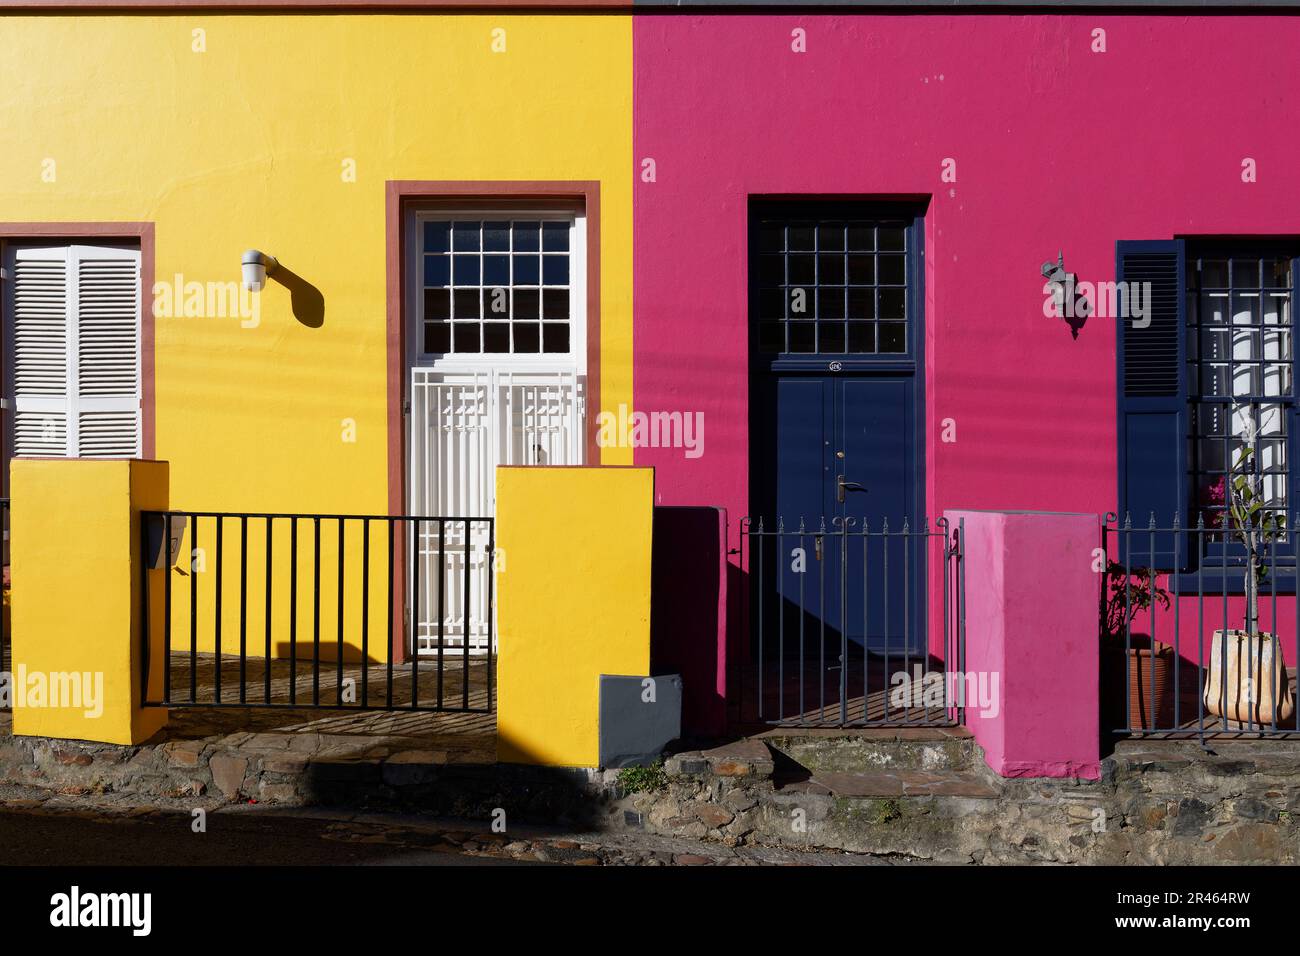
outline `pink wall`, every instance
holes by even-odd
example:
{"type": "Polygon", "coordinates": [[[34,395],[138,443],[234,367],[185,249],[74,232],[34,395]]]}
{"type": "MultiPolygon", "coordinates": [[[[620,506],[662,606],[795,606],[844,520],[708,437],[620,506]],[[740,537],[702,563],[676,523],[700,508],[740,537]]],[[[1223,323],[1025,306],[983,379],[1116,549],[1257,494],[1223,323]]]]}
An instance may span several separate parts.
{"type": "Polygon", "coordinates": [[[965,723],[985,751],[987,764],[1002,776],[1099,778],[1099,664],[1095,619],[1099,581],[1091,569],[1092,552],[1100,534],[1096,515],[957,511],[947,513],[954,526],[964,520],[967,561],[967,673],[997,676],[984,684],[1000,691],[977,703],[967,701],[965,723]]]}
{"type": "MultiPolygon", "coordinates": [[[[693,460],[672,449],[638,449],[635,463],[657,467],[657,504],[722,506],[731,514],[729,547],[739,547],[739,518],[747,513],[746,211],[749,194],[850,194],[930,197],[926,218],[927,508],[1011,508],[1102,513],[1116,507],[1114,320],[1091,319],[1073,341],[1063,320],[1044,317],[1040,264],[1064,250],[1066,268],[1089,282],[1115,279],[1115,241],[1197,234],[1300,233],[1294,158],[1300,151],[1300,18],[1271,16],[815,15],[784,14],[753,16],[637,16],[634,23],[635,158],[655,160],[656,182],[638,181],[635,194],[635,405],[640,410],[703,411],[706,423],[704,455],[693,460]],[[807,53],[791,52],[791,30],[806,30],[807,53]],[[1240,180],[1244,157],[1257,161],[1258,182],[1240,180]],[[957,182],[940,182],[943,159],[956,159],[957,182]],[[956,420],[957,442],[939,442],[942,421],[956,420]],[[1105,29],[1107,53],[1091,53],[1093,29],[1105,29]]],[[[738,646],[738,588],[731,588],[732,647],[738,646]]]]}

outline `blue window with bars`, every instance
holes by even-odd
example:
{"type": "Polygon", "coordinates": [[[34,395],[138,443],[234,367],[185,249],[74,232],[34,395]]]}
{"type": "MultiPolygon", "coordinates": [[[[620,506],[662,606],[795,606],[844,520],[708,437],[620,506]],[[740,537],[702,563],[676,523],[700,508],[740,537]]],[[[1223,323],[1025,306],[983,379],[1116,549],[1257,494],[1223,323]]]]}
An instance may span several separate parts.
{"type": "Polygon", "coordinates": [[[758,351],[767,355],[902,356],[910,352],[912,254],[910,221],[902,219],[856,216],[852,203],[827,208],[822,216],[813,208],[788,210],[777,204],[762,210],[755,219],[751,244],[751,285],[758,351]]]}
{"type": "MultiPolygon", "coordinates": [[[[1232,533],[1229,511],[1231,483],[1244,474],[1263,509],[1293,524],[1296,398],[1294,380],[1293,302],[1300,242],[1162,240],[1121,242],[1117,246],[1117,278],[1126,285],[1146,283],[1150,316],[1118,315],[1119,516],[1143,531],[1153,519],[1160,532],[1142,543],[1142,560],[1167,570],[1202,572],[1241,567],[1245,550],[1232,533]],[[1198,535],[1167,532],[1176,520],[1182,528],[1203,529],[1198,535]]],[[[1294,581],[1295,547],[1292,532],[1285,532],[1275,541],[1274,555],[1294,581]]],[[[1235,587],[1242,577],[1237,569],[1230,583],[1235,587]]]]}
{"type": "Polygon", "coordinates": [[[426,355],[469,354],[568,354],[571,350],[572,219],[482,218],[441,218],[421,223],[422,292],[420,306],[421,348],[426,355]]]}

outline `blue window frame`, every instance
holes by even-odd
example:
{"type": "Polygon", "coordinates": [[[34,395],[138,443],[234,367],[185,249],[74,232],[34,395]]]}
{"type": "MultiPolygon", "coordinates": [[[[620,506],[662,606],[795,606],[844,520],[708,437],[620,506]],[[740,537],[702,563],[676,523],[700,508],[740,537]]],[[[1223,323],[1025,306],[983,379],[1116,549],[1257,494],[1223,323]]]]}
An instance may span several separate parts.
{"type": "Polygon", "coordinates": [[[914,210],[903,205],[841,200],[756,200],[751,208],[750,271],[751,353],[757,362],[775,368],[824,368],[833,361],[843,368],[858,367],[912,366],[918,354],[919,221],[914,210]]]}
{"type": "MultiPolygon", "coordinates": [[[[1185,529],[1205,528],[1204,533],[1156,533],[1143,548],[1142,563],[1173,571],[1192,575],[1185,585],[1240,588],[1245,548],[1224,531],[1229,524],[1226,497],[1240,448],[1254,448],[1251,479],[1266,508],[1294,520],[1296,405],[1293,308],[1300,242],[1215,240],[1119,242],[1117,276],[1125,283],[1150,283],[1149,314],[1142,322],[1124,314],[1118,317],[1119,515],[1141,531],[1153,518],[1158,529],[1170,528],[1175,515],[1185,529]]],[[[1279,587],[1294,588],[1296,556],[1294,532],[1288,532],[1273,548],[1279,587]]]]}
{"type": "Polygon", "coordinates": [[[574,226],[573,219],[492,217],[484,216],[431,218],[421,222],[422,287],[420,309],[420,347],[425,356],[487,353],[524,355],[571,354],[572,256],[570,233],[574,226]]]}

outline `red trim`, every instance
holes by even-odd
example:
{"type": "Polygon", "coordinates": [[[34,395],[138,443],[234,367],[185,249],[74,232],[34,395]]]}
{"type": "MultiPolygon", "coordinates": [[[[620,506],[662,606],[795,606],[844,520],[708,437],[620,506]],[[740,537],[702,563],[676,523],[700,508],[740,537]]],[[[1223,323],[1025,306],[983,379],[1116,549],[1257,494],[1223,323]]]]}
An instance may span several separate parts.
{"type": "MultiPolygon", "coordinates": [[[[510,198],[581,201],[586,219],[587,297],[587,359],[586,382],[587,457],[592,463],[600,460],[595,412],[600,408],[600,184],[596,181],[426,181],[388,180],[385,197],[388,387],[388,497],[390,514],[400,515],[406,512],[406,432],[402,405],[405,397],[406,325],[404,214],[409,204],[433,199],[469,197],[489,201],[510,198]]],[[[395,615],[401,612],[402,620],[394,622],[393,659],[405,660],[404,609],[404,537],[395,552],[395,615]]]]}
{"type": "Polygon", "coordinates": [[[141,457],[146,460],[155,458],[155,332],[152,302],[152,291],[155,279],[155,224],[150,222],[0,222],[0,239],[20,240],[45,238],[76,239],[133,239],[139,242],[141,257],[141,457]]]}

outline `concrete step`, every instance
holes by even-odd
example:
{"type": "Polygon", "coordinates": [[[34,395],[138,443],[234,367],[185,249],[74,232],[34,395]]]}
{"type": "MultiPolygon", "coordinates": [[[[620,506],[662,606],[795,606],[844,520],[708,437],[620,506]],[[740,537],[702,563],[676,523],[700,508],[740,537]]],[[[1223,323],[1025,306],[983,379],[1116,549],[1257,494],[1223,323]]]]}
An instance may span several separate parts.
{"type": "Polygon", "coordinates": [[[665,762],[665,771],[670,776],[705,776],[770,778],[774,770],[774,755],[767,745],[753,738],[746,738],[708,750],[683,752],[674,755],[665,762]]]}
{"type": "Polygon", "coordinates": [[[999,796],[999,791],[975,773],[959,771],[932,772],[913,770],[898,770],[861,773],[842,773],[821,771],[811,775],[807,780],[786,782],[777,787],[777,792],[784,794],[797,792],[847,798],[957,797],[992,800],[999,796]]]}
{"type": "Polygon", "coordinates": [[[974,741],[964,731],[910,728],[886,731],[838,731],[776,730],[709,750],[676,754],[665,763],[666,780],[658,790],[628,795],[614,804],[625,826],[671,835],[782,846],[818,846],[846,851],[951,862],[970,862],[980,850],[978,835],[965,832],[999,811],[1005,791],[983,764],[974,741]]]}
{"type": "Polygon", "coordinates": [[[964,728],[875,728],[859,730],[772,730],[753,738],[768,745],[772,750],[814,773],[866,774],[881,771],[913,770],[940,773],[979,769],[982,763],[974,740],[964,728]]]}

